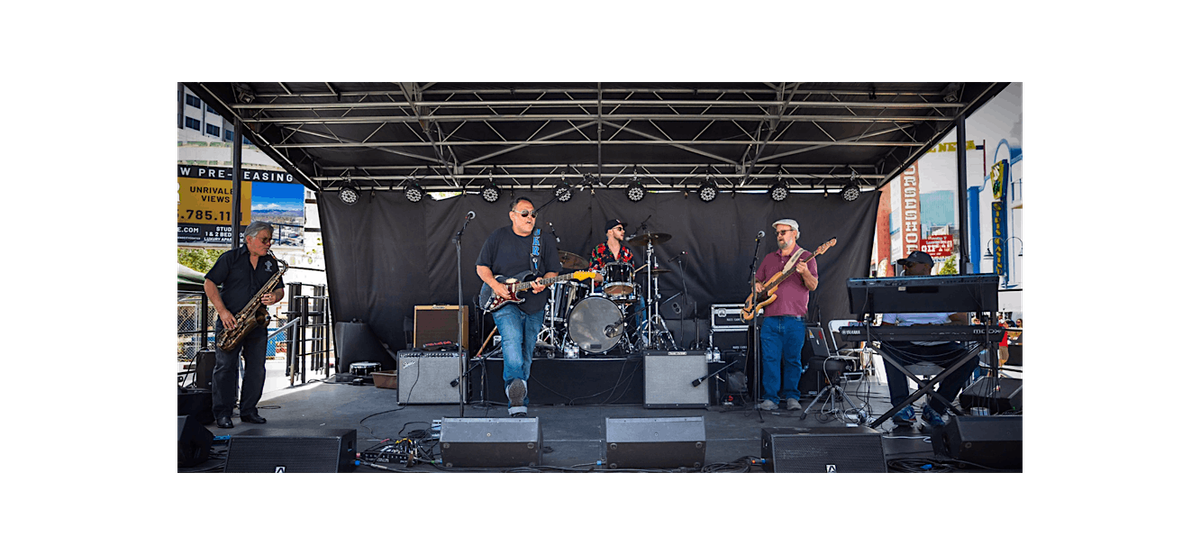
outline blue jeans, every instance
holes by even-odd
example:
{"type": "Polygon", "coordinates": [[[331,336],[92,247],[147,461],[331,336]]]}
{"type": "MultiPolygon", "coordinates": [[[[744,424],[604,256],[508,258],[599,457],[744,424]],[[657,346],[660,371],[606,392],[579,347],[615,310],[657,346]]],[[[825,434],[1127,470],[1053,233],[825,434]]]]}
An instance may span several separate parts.
{"type": "Polygon", "coordinates": [[[800,316],[774,316],[764,318],[760,328],[760,343],[761,347],[763,398],[778,404],[781,399],[800,399],[799,382],[803,369],[801,365],[801,352],[806,336],[806,325],[800,316]]]}
{"type": "MultiPolygon", "coordinates": [[[[493,312],[493,318],[500,334],[504,365],[503,379],[506,388],[515,378],[528,382],[533,353],[536,345],[537,336],[543,325],[544,309],[533,314],[528,314],[515,304],[509,304],[493,312]]],[[[523,403],[528,406],[528,392],[523,403]]]]}
{"type": "MultiPolygon", "coordinates": [[[[961,344],[952,342],[937,345],[917,345],[910,342],[882,342],[881,350],[905,365],[913,364],[924,361],[939,365],[943,369],[952,365],[954,361],[968,352],[966,347],[961,344]]],[[[940,383],[933,389],[952,403],[963,387],[966,381],[978,367],[979,363],[978,357],[972,357],[940,383]]],[[[897,367],[885,358],[885,365],[890,399],[893,406],[899,406],[910,394],[907,376],[897,367]]],[[[940,414],[947,412],[948,407],[934,397],[929,395],[927,405],[940,414]]]]}
{"type": "Polygon", "coordinates": [[[215,417],[231,416],[238,395],[239,355],[244,362],[239,413],[243,416],[258,414],[256,406],[261,397],[265,381],[265,361],[267,342],[267,335],[264,331],[259,334],[246,337],[232,351],[227,352],[219,348],[215,349],[216,361],[212,377],[213,412],[215,417]]]}

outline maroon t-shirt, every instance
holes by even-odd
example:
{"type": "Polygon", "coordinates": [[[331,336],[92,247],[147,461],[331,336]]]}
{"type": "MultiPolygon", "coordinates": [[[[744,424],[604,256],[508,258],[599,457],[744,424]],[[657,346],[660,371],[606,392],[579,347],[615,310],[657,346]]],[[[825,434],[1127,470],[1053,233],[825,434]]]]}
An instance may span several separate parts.
{"type": "MultiPolygon", "coordinates": [[[[804,285],[802,278],[798,273],[793,273],[780,284],[776,293],[777,298],[774,302],[764,308],[764,315],[768,317],[789,315],[802,317],[806,315],[810,292],[804,285]]],[[[757,270],[756,280],[763,284],[777,273],[782,271],[790,256],[784,256],[777,250],[767,254],[757,270]]],[[[812,257],[806,265],[813,276],[817,277],[817,263],[814,256],[808,252],[800,255],[800,259],[812,257]]]]}

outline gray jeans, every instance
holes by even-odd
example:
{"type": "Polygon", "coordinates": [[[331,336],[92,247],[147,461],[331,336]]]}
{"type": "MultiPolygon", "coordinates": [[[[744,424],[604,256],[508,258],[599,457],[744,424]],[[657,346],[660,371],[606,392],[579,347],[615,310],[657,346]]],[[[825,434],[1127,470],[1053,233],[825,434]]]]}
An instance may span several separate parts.
{"type": "Polygon", "coordinates": [[[230,352],[216,347],[216,362],[212,378],[213,415],[217,418],[225,416],[231,417],[233,409],[238,397],[239,355],[244,362],[239,415],[244,416],[257,414],[256,406],[261,397],[265,379],[265,361],[267,342],[266,332],[256,336],[252,335],[246,338],[230,352]]]}

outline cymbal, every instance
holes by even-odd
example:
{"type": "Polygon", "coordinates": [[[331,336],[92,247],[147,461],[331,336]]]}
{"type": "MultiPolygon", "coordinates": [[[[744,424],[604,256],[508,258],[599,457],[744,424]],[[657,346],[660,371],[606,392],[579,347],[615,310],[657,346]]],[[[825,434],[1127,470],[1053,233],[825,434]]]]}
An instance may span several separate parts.
{"type": "Polygon", "coordinates": [[[640,246],[645,246],[650,243],[659,244],[668,240],[672,237],[670,234],[660,233],[647,233],[649,234],[640,235],[633,238],[628,241],[631,245],[640,246]]]}
{"type": "MultiPolygon", "coordinates": [[[[673,271],[668,268],[659,268],[651,270],[651,275],[657,275],[666,273],[670,273],[673,271]]],[[[635,273],[640,273],[645,270],[647,265],[643,265],[643,266],[635,271],[635,273]]]]}
{"type": "Polygon", "coordinates": [[[559,251],[559,256],[560,262],[565,270],[582,270],[588,268],[588,263],[582,256],[566,251],[559,251]]]}

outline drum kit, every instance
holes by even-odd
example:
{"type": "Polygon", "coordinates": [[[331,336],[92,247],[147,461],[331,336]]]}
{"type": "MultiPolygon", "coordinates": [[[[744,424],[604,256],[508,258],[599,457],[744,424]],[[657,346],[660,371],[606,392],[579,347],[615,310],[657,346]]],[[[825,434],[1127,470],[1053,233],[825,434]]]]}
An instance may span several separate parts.
{"type": "MultiPolygon", "coordinates": [[[[591,284],[574,281],[557,282],[551,286],[542,329],[538,336],[538,345],[549,350],[547,354],[551,357],[577,358],[590,355],[632,354],[647,349],[677,349],[674,340],[657,310],[658,276],[672,271],[665,268],[659,269],[654,254],[655,245],[669,240],[672,236],[662,233],[648,233],[629,240],[631,245],[645,248],[647,264],[637,269],[630,263],[610,263],[598,272],[603,278],[600,288],[594,289],[591,284]],[[644,274],[645,282],[638,281],[644,274]]],[[[564,271],[585,270],[590,265],[582,256],[566,251],[558,251],[564,271]]]]}

